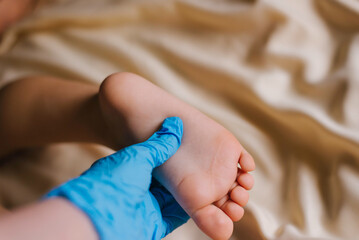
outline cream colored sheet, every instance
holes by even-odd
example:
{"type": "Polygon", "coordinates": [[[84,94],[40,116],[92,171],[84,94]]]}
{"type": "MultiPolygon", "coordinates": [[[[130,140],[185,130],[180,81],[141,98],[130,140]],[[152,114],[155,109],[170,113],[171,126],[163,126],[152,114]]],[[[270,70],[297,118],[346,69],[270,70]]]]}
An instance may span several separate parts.
{"type": "MultiPolygon", "coordinates": [[[[41,73],[100,84],[105,77],[113,72],[128,71],[140,74],[169,92],[199,109],[228,128],[255,157],[258,169],[253,173],[256,181],[244,219],[235,225],[234,239],[359,239],[359,2],[354,0],[286,0],[235,1],[231,0],[181,0],[143,1],[79,0],[54,0],[36,10],[34,14],[21,22],[7,32],[0,47],[0,82],[1,86],[21,76],[34,73],[41,73]]],[[[16,155],[11,163],[3,164],[0,168],[1,203],[9,208],[34,200],[51,187],[87,168],[90,163],[111,150],[91,145],[60,144],[16,155]]],[[[174,232],[166,239],[207,239],[190,223],[174,232]]]]}

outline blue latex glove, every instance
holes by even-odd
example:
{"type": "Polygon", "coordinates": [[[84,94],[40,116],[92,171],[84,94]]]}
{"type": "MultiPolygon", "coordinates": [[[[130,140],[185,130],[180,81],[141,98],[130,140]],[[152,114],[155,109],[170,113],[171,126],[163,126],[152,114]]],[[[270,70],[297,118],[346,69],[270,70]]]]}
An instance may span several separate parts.
{"type": "Polygon", "coordinates": [[[101,239],[106,240],[137,240],[160,239],[187,221],[189,217],[165,188],[152,178],[152,170],[162,164],[176,152],[180,145],[183,131],[183,127],[181,119],[177,117],[171,117],[164,120],[160,130],[153,134],[147,141],[130,146],[97,161],[85,172],[80,176],[69,181],[48,193],[45,198],[59,196],[67,199],[87,214],[93,223],[101,239]]]}

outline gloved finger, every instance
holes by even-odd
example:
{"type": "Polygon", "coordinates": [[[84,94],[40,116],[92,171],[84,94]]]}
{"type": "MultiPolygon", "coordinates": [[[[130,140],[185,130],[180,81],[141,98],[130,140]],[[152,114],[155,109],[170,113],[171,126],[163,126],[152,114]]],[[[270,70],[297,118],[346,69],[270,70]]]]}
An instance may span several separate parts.
{"type": "Polygon", "coordinates": [[[151,185],[150,190],[152,194],[156,199],[160,207],[163,221],[163,223],[166,227],[165,226],[166,232],[165,236],[171,232],[175,229],[183,224],[188,221],[189,217],[188,215],[177,202],[168,190],[163,186],[159,182],[153,178],[151,185]]]}
{"type": "Polygon", "coordinates": [[[135,145],[132,147],[139,148],[144,148],[148,149],[148,153],[147,161],[151,164],[153,168],[160,166],[162,164],[174,154],[178,149],[181,143],[183,132],[183,125],[182,120],[178,117],[169,117],[164,120],[160,129],[151,136],[147,141],[135,145]]]}
{"type": "Polygon", "coordinates": [[[163,208],[166,202],[166,199],[169,199],[167,198],[172,197],[171,193],[160,183],[153,177],[152,178],[150,187],[150,191],[156,199],[161,209],[163,208]]]}
{"type": "Polygon", "coordinates": [[[188,221],[190,217],[189,216],[177,202],[173,197],[167,201],[166,204],[162,210],[162,218],[167,230],[166,235],[170,233],[174,230],[182,225],[188,221]]]}

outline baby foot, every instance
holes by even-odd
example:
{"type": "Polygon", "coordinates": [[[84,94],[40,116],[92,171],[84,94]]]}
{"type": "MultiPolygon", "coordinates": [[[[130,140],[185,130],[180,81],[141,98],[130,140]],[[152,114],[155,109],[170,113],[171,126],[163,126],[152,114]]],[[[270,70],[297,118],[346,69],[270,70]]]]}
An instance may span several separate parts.
{"type": "Polygon", "coordinates": [[[155,177],[169,190],[184,209],[193,219],[200,229],[210,237],[214,239],[227,239],[231,236],[233,229],[233,222],[241,219],[244,213],[243,207],[248,201],[249,195],[247,191],[252,188],[254,182],[253,178],[248,172],[254,170],[255,166],[253,158],[241,145],[232,134],[223,127],[197,110],[164,91],[141,77],[130,73],[118,73],[110,76],[102,83],[100,90],[100,104],[104,119],[111,131],[108,135],[111,140],[113,148],[117,149],[147,139],[161,124],[166,117],[177,116],[182,119],[184,127],[184,133],[181,146],[176,154],[154,172],[155,177]]]}

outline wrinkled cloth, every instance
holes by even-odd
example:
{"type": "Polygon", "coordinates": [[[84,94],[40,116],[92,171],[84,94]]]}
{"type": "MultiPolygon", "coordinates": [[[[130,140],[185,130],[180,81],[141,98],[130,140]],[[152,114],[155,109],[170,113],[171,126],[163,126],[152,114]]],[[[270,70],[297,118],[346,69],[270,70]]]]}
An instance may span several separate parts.
{"type": "MultiPolygon", "coordinates": [[[[235,224],[235,230],[232,239],[358,239],[359,229],[359,2],[347,0],[263,0],[255,1],[205,0],[120,1],[104,0],[51,0],[5,33],[0,46],[0,86],[30,74],[45,74],[72,80],[100,84],[105,77],[114,72],[129,71],[140,75],[203,112],[229,129],[256,159],[255,183],[243,220],[235,224]]],[[[98,158],[112,151],[95,145],[58,144],[13,155],[11,161],[0,166],[0,203],[9,209],[35,199],[55,185],[80,173],[98,158]]],[[[166,239],[208,239],[190,222],[169,235],[166,239]]]]}

